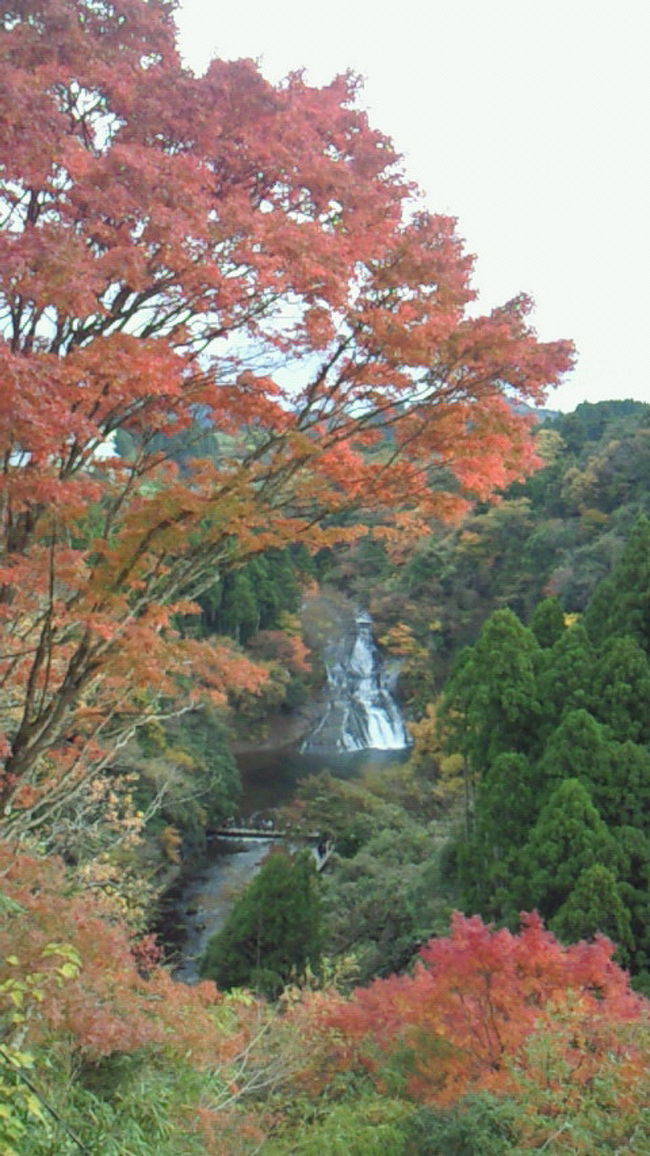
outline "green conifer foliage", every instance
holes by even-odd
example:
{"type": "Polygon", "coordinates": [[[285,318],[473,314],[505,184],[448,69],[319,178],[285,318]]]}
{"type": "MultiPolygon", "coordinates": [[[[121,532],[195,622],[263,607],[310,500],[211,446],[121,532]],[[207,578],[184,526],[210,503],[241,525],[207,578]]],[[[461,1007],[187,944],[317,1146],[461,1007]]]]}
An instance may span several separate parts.
{"type": "Polygon", "coordinates": [[[516,920],[517,909],[512,897],[521,888],[516,883],[521,871],[521,849],[528,837],[536,816],[536,800],[533,790],[530,764],[524,755],[505,753],[496,758],[482,779],[477,794],[474,831],[470,839],[458,849],[459,873],[466,910],[477,911],[489,918],[516,920]]]}
{"type": "Polygon", "coordinates": [[[634,638],[627,636],[614,636],[606,641],[594,672],[593,685],[593,713],[601,722],[606,724],[615,738],[619,740],[646,743],[650,741],[650,663],[646,654],[634,638]]]}
{"type": "Polygon", "coordinates": [[[537,765],[535,779],[540,796],[544,798],[560,779],[578,778],[588,790],[604,821],[610,825],[627,824],[643,827],[650,816],[650,753],[644,746],[628,741],[621,743],[611,738],[609,728],[598,722],[587,710],[575,710],[567,713],[548,741],[542,758],[537,765]]]}
{"type": "MultiPolygon", "coordinates": [[[[610,829],[615,837],[623,855],[624,865],[622,872],[627,883],[643,892],[646,897],[646,902],[650,905],[650,832],[637,826],[624,824],[610,829]]],[[[650,936],[650,920],[648,920],[648,936],[650,936]]]]}
{"type": "Polygon", "coordinates": [[[544,664],[539,679],[539,691],[547,733],[559,723],[565,712],[579,708],[589,709],[592,698],[591,688],[592,674],[595,658],[593,647],[584,627],[578,623],[563,632],[551,648],[544,653],[544,664]]]}
{"type": "Polygon", "coordinates": [[[537,803],[535,798],[530,764],[524,756],[512,753],[504,753],[496,758],[486,774],[481,785],[480,799],[477,805],[477,817],[483,825],[491,828],[494,838],[504,850],[509,846],[519,847],[524,843],[536,816],[537,803]]]}
{"type": "Polygon", "coordinates": [[[629,742],[622,743],[610,743],[612,762],[610,779],[599,789],[599,799],[594,791],[594,797],[604,818],[610,825],[625,824],[642,829],[647,829],[650,818],[650,751],[646,747],[629,742]]]}
{"type": "Polygon", "coordinates": [[[303,971],[308,962],[316,963],[320,954],[323,932],[323,910],[319,881],[313,857],[306,851],[291,856],[281,850],[273,850],[251,883],[233,907],[223,928],[211,938],[201,964],[201,976],[214,980],[220,988],[248,986],[270,997],[276,997],[293,975],[303,971]]]}
{"type": "Polygon", "coordinates": [[[617,872],[622,860],[621,852],[595,806],[585,785],[576,778],[563,780],[555,789],[542,809],[522,855],[527,874],[526,891],[521,900],[536,907],[545,918],[553,917],[568,899],[582,871],[600,864],[617,872]]]}
{"type": "Polygon", "coordinates": [[[631,634],[646,652],[650,654],[650,520],[643,515],[637,522],[620,559],[609,578],[601,582],[594,592],[585,612],[584,621],[590,636],[598,643],[614,635],[631,634]]]}
{"type": "Polygon", "coordinates": [[[549,924],[551,930],[564,942],[574,942],[578,940],[591,938],[598,933],[605,934],[618,945],[617,959],[626,965],[633,945],[630,914],[621,897],[616,877],[610,869],[600,864],[594,864],[581,872],[574,888],[549,924]]]}
{"type": "Polygon", "coordinates": [[[220,630],[235,637],[239,642],[245,643],[257,629],[259,618],[254,586],[250,576],[244,568],[225,575],[222,587],[222,597],[219,612],[220,630]]]}
{"type": "Polygon", "coordinates": [[[535,636],[539,645],[543,648],[551,648],[564,634],[566,629],[564,613],[558,599],[550,597],[539,602],[535,608],[530,623],[530,628],[535,636]]]}
{"type": "Polygon", "coordinates": [[[218,633],[229,635],[245,645],[257,630],[277,627],[282,611],[296,611],[300,602],[300,589],[297,573],[309,570],[309,562],[298,549],[294,550],[270,550],[253,558],[236,570],[226,571],[218,577],[214,584],[197,598],[202,611],[202,629],[205,634],[218,633]]]}
{"type": "Polygon", "coordinates": [[[449,682],[445,702],[445,712],[457,718],[455,739],[472,762],[475,770],[483,771],[498,754],[508,751],[528,753],[535,744],[541,711],[538,695],[537,676],[542,653],[533,633],[525,627],[511,610],[503,609],[495,612],[486,622],[475,646],[468,652],[463,653],[449,682]]]}
{"type": "MultiPolygon", "coordinates": [[[[638,827],[624,825],[612,830],[623,856],[624,864],[621,874],[622,881],[619,888],[621,897],[630,914],[634,950],[630,954],[629,965],[635,974],[650,969],[650,836],[638,827]]],[[[650,994],[650,983],[645,990],[650,994]]]]}
{"type": "Polygon", "coordinates": [[[569,778],[579,779],[588,790],[596,806],[600,809],[608,801],[614,769],[613,765],[614,749],[607,730],[586,710],[578,709],[567,712],[560,724],[552,733],[545,747],[544,753],[537,766],[537,786],[545,798],[549,792],[559,781],[569,778]]]}

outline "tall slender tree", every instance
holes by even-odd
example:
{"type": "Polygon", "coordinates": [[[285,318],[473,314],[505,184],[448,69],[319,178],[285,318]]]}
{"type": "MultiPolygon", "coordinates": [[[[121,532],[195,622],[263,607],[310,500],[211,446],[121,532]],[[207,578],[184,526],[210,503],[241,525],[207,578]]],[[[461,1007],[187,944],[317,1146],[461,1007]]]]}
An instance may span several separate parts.
{"type": "Polygon", "coordinates": [[[522,861],[522,851],[537,817],[538,805],[530,763],[522,754],[506,753],[498,756],[484,774],[477,790],[472,837],[458,848],[459,872],[465,909],[479,912],[487,917],[517,921],[519,896],[523,886],[520,877],[526,865],[522,861]]]}
{"type": "Polygon", "coordinates": [[[549,650],[544,654],[539,681],[539,690],[542,707],[545,734],[550,734],[558,725],[566,712],[583,708],[588,710],[592,703],[592,688],[593,670],[596,660],[594,649],[583,625],[579,621],[561,634],[549,650]]]}
{"type": "Polygon", "coordinates": [[[449,721],[453,742],[466,753],[476,771],[482,772],[498,754],[511,751],[527,754],[535,746],[541,713],[538,690],[538,677],[541,654],[536,638],[510,609],[494,611],[485,624],[475,646],[461,655],[450,678],[445,697],[445,711],[449,721]]]}
{"type": "Polygon", "coordinates": [[[567,778],[553,791],[540,813],[523,852],[527,878],[525,882],[526,902],[538,908],[544,917],[549,918],[556,914],[569,897],[581,872],[597,865],[611,869],[616,873],[622,861],[620,850],[593,803],[586,787],[577,778],[567,778]]]}
{"type": "Polygon", "coordinates": [[[540,646],[544,648],[552,647],[563,635],[566,629],[564,615],[559,600],[550,597],[542,600],[536,606],[530,622],[530,627],[540,646]]]}

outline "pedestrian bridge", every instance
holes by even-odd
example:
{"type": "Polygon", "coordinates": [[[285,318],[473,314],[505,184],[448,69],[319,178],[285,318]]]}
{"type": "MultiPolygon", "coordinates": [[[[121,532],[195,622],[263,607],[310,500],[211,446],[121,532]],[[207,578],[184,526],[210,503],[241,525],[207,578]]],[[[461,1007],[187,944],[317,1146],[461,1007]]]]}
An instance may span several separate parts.
{"type": "Polygon", "coordinates": [[[277,829],[267,820],[268,826],[263,823],[258,826],[245,826],[225,825],[210,832],[212,837],[232,839],[252,839],[271,842],[289,839],[293,841],[306,841],[313,845],[312,849],[316,860],[317,870],[321,872],[335,850],[334,841],[326,838],[319,832],[298,832],[294,830],[283,828],[277,829]]]}

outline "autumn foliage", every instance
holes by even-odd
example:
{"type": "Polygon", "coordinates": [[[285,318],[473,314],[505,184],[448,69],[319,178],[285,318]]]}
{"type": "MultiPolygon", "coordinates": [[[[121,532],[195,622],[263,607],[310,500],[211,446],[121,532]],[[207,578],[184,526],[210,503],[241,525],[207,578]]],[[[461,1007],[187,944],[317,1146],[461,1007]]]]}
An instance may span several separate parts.
{"type": "Polygon", "coordinates": [[[204,77],[195,77],[178,60],[171,4],[138,0],[16,0],[4,9],[1,54],[0,199],[3,227],[0,243],[0,555],[0,727],[6,764],[1,793],[8,830],[33,830],[51,819],[136,726],[187,681],[188,671],[221,701],[232,684],[254,689],[264,675],[221,645],[203,646],[176,638],[172,618],[222,571],[267,548],[301,540],[313,548],[354,532],[321,522],[323,515],[372,508],[389,536],[418,524],[424,515],[448,516],[532,468],[528,423],[512,410],[510,401],[538,401],[572,361],[567,342],[539,343],[526,321],[531,302],[520,297],[485,317],[469,317],[471,266],[451,219],[423,212],[390,144],[354,105],[356,81],[347,75],[318,90],[297,74],[271,86],[251,61],[213,62],[204,77]],[[218,450],[179,471],[166,452],[170,434],[191,437],[207,429],[217,431],[218,450]],[[129,454],[114,455],[111,438],[128,434],[129,454]]]}
{"type": "MultiPolygon", "coordinates": [[[[410,974],[390,975],[344,997],[328,986],[327,969],[282,994],[279,1010],[245,992],[223,995],[212,983],[174,984],[151,935],[136,941],[114,896],[114,877],[139,866],[131,854],[151,803],[135,770],[119,766],[139,727],[159,756],[161,777],[173,762],[180,796],[198,765],[218,779],[218,758],[204,765],[171,723],[204,697],[221,707],[267,688],[270,702],[309,670],[308,654],[291,619],[262,623],[255,613],[234,642],[193,628],[199,599],[226,614],[244,565],[304,547],[301,555],[372,532],[399,558],[430,520],[453,519],[538,465],[521,403],[538,404],[573,362],[570,342],[538,342],[524,295],[481,317],[471,285],[472,264],[451,218],[426,212],[389,139],[371,127],[357,103],[358,81],[347,74],[318,89],[297,72],[274,86],[251,61],[213,61],[202,78],[179,60],[171,0],[10,0],[3,10],[0,43],[0,717],[0,1087],[19,1130],[31,1112],[21,1065],[28,1064],[93,1146],[112,1135],[123,1150],[227,1154],[253,1152],[278,1139],[277,1151],[307,1151],[305,1135],[366,1104],[407,1131],[412,1114],[462,1111],[476,1094],[519,1106],[517,1150],[603,1151],[641,1151],[648,1135],[648,1003],[633,993],[605,937],[563,947],[532,913],[517,934],[456,914],[449,936],[429,940],[410,974]],[[88,828],[101,822],[105,837],[96,856],[88,828]],[[139,1100],[160,1116],[141,1125],[139,1100]],[[291,1137],[302,1112],[307,1123],[297,1147],[291,1137]],[[39,853],[62,849],[67,861],[39,853]]],[[[419,679],[428,655],[406,622],[396,622],[384,639],[419,679]]],[[[351,842],[373,829],[356,786],[326,801],[343,803],[351,842]]],[[[173,809],[157,830],[163,868],[172,869],[182,851],[182,828],[173,809]]],[[[431,758],[436,739],[433,712],[415,729],[416,756],[431,758]]],[[[625,697],[610,701],[606,662],[600,697],[630,727],[641,728],[625,697]]],[[[457,766],[447,759],[436,795],[419,785],[430,807],[454,789],[457,766]]],[[[62,1133],[41,1120],[33,1151],[54,1151],[62,1133]]],[[[628,641],[610,662],[641,670],[628,641]]],[[[145,905],[155,884],[143,869],[135,884],[145,905]]],[[[480,750],[502,753],[491,725],[480,750]]],[[[518,678],[515,698],[531,723],[518,678]]]]}
{"type": "MultiPolygon", "coordinates": [[[[361,1119],[372,1083],[376,1122],[393,1113],[406,1130],[422,1106],[439,1115],[465,1111],[478,1091],[507,1107],[520,1150],[538,1150],[562,1134],[561,1152],[641,1151],[648,1134],[648,1002],[630,990],[628,977],[612,960],[612,945],[602,937],[563,948],[534,915],[524,916],[520,935],[485,926],[478,917],[454,916],[450,935],[429,941],[412,974],[393,975],[343,997],[325,984],[314,990],[287,989],[277,1009],[244,993],[225,997],[209,982],[191,986],[174,982],[158,964],[151,942],[132,943],[99,896],[71,890],[60,863],[20,854],[0,843],[3,920],[0,930],[0,1005],[5,1049],[18,1041],[42,1060],[35,1074],[40,1087],[57,1091],[51,1057],[67,1057],[77,1073],[77,1097],[97,1086],[111,1103],[122,1071],[127,1081],[137,1078],[136,1099],[156,1095],[151,1073],[179,1084],[180,1097],[165,1104],[159,1123],[171,1154],[181,1142],[188,1150],[223,1156],[257,1151],[265,1136],[275,1152],[295,1151],[317,1119],[326,1125],[330,1115],[341,1144],[347,1143],[337,1112],[361,1119]],[[18,993],[20,1014],[12,1018],[18,993]]],[[[75,1125],[92,1144],[99,1134],[97,1120],[76,1115],[75,1125]]],[[[147,1151],[156,1132],[149,1131],[137,1151],[147,1151]]],[[[128,1114],[113,1124],[118,1129],[129,1126],[128,1114]]],[[[64,1117],[71,1118],[72,1106],[63,1098],[64,1117]]],[[[395,1152],[412,1151],[405,1141],[395,1152]]]]}
{"type": "Polygon", "coordinates": [[[449,937],[429,940],[412,975],[395,975],[355,991],[352,998],[322,1011],[323,1021],[336,1031],[334,1053],[338,1065],[367,1068],[380,1089],[390,1089],[398,1072],[409,1096],[423,1103],[447,1105],[476,1090],[515,1094],[530,1084],[539,1090],[550,1079],[558,1096],[565,1084],[579,1095],[609,1063],[615,1067],[620,1088],[636,1086],[644,1071],[643,1051],[626,1039],[626,1026],[647,1022],[648,1003],[630,990],[628,976],[612,960],[614,946],[605,937],[564,947],[544,928],[537,914],[523,915],[520,934],[489,928],[478,918],[455,914],[449,937]],[[546,1039],[546,1049],[534,1045],[546,1039]],[[557,1076],[561,1059],[562,1079],[557,1076]]]}
{"type": "MultiPolygon", "coordinates": [[[[168,970],[160,966],[160,954],[151,936],[135,943],[113,918],[100,893],[71,891],[61,862],[20,854],[0,843],[1,903],[0,946],[0,1105],[0,1144],[7,1139],[5,1085],[7,1048],[20,1044],[20,1064],[30,1061],[37,1088],[57,1087],[50,1074],[60,1064],[73,1063],[80,1084],[80,1071],[101,1073],[108,1061],[131,1062],[144,1089],[148,1070],[168,1071],[173,1082],[188,1081],[198,1097],[202,1075],[211,1093],[190,1106],[185,1101],[164,1104],[165,1128],[188,1144],[187,1150],[226,1156],[254,1148],[262,1133],[259,1123],[238,1108],[241,1093],[261,1069],[269,1087],[283,1074],[283,1068],[254,1044],[268,1027],[267,1009],[251,1000],[230,1006],[209,980],[190,986],[173,981],[168,970]],[[32,1055],[41,1061],[33,1066],[32,1055]]],[[[39,1115],[41,1126],[30,1125],[47,1148],[46,1117],[39,1115]]],[[[70,1089],[62,1084],[64,1120],[72,1112],[66,1101],[70,1089]]],[[[88,1121],[94,1145],[99,1123],[88,1121]]],[[[60,1143],[63,1134],[55,1129],[56,1140],[60,1143]]]]}
{"type": "Polygon", "coordinates": [[[198,1061],[219,1058],[220,1036],[206,1011],[219,1000],[213,984],[206,982],[193,989],[173,983],[167,971],[151,966],[147,976],[137,968],[138,961],[150,962],[146,944],[140,949],[131,944],[123,928],[109,920],[100,896],[89,893],[66,894],[64,868],[53,859],[47,861],[28,855],[16,855],[4,844],[0,846],[3,893],[21,908],[13,919],[7,919],[0,935],[1,975],[42,973],[43,996],[38,1015],[29,1025],[28,1038],[34,1044],[49,1030],[70,1033],[81,1052],[94,1059],[116,1051],[127,1052],[153,1045],[175,1049],[191,1047],[198,1061]],[[69,943],[81,959],[81,971],[73,982],[62,985],[56,982],[58,961],[54,956],[44,963],[43,952],[50,943],[69,943]],[[14,956],[17,962],[9,966],[5,961],[14,956]]]}

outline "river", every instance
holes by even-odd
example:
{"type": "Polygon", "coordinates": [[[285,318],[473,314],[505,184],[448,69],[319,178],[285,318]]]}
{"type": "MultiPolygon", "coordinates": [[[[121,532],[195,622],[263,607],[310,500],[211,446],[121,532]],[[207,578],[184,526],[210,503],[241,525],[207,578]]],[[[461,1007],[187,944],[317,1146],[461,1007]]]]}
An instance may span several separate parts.
{"type": "MultiPolygon", "coordinates": [[[[324,650],[329,690],[321,718],[316,720],[301,748],[296,745],[248,751],[237,756],[243,790],[241,815],[268,818],[271,812],[290,801],[301,778],[324,771],[346,779],[406,758],[408,738],[401,715],[389,688],[383,665],[371,637],[371,620],[364,611],[347,616],[338,637],[331,635],[324,650]]],[[[166,921],[166,934],[174,942],[179,960],[174,976],[185,982],[195,982],[198,977],[198,963],[210,937],[221,927],[238,892],[246,885],[269,850],[271,841],[263,839],[247,840],[218,838],[210,842],[208,855],[199,872],[175,891],[166,921]]]]}

